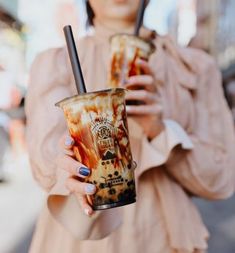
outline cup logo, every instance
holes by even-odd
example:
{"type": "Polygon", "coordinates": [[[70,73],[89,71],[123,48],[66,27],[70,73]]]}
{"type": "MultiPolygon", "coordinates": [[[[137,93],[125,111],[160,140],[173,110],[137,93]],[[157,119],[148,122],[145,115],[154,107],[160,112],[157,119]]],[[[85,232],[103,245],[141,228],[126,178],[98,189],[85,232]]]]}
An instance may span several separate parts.
{"type": "Polygon", "coordinates": [[[115,147],[114,138],[115,130],[112,124],[108,119],[102,118],[96,118],[92,123],[92,128],[91,130],[95,139],[95,143],[102,160],[107,160],[112,159],[116,157],[115,147]]]}
{"type": "Polygon", "coordinates": [[[99,139],[106,139],[111,138],[111,129],[105,125],[102,126],[98,129],[97,136],[99,139]]]}

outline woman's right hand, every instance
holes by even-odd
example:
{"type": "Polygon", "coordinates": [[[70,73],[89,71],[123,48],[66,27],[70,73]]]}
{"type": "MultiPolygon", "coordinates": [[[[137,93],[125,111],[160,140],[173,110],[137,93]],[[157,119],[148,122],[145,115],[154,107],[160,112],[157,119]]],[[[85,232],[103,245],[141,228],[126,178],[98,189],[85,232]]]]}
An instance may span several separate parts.
{"type": "Polygon", "coordinates": [[[57,160],[58,166],[58,168],[63,169],[70,173],[70,175],[67,179],[66,182],[66,186],[69,191],[75,195],[82,209],[85,213],[86,215],[90,216],[93,214],[93,210],[89,204],[88,202],[87,195],[92,195],[95,193],[96,189],[95,185],[82,182],[86,177],[90,175],[91,170],[81,163],[74,159],[74,154],[72,150],[73,144],[74,146],[74,141],[71,136],[67,135],[61,138],[60,143],[62,150],[63,148],[63,153],[59,155],[57,160]]]}

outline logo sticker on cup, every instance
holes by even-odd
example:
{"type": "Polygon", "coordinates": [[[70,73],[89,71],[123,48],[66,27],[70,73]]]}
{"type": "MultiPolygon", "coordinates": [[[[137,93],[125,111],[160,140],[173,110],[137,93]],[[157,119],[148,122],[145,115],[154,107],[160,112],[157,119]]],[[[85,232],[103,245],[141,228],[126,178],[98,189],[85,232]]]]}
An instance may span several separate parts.
{"type": "Polygon", "coordinates": [[[96,141],[93,141],[97,144],[97,148],[100,156],[101,156],[102,160],[108,160],[116,158],[115,145],[114,141],[115,129],[111,122],[107,119],[100,117],[101,118],[97,118],[92,122],[92,126],[91,130],[96,141]]]}

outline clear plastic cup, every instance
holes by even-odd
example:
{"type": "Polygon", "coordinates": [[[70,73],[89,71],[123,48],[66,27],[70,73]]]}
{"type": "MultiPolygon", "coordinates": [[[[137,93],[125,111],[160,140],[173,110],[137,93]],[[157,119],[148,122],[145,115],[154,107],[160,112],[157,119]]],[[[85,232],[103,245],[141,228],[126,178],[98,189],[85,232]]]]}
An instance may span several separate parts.
{"type": "Polygon", "coordinates": [[[137,63],[138,58],[143,60],[148,61],[150,56],[155,50],[154,44],[139,37],[133,35],[123,34],[116,34],[110,38],[111,54],[111,58],[109,71],[108,78],[108,83],[109,87],[123,87],[129,77],[134,75],[138,75],[142,74],[141,69],[137,63]]]}
{"type": "Polygon", "coordinates": [[[75,142],[73,149],[76,159],[91,169],[91,174],[85,181],[96,185],[97,191],[93,196],[89,196],[88,200],[94,210],[101,210],[125,205],[136,202],[134,171],[136,165],[132,157],[129,138],[125,105],[125,89],[118,88],[87,93],[67,98],[55,104],[63,109],[69,131],[75,142]]]}

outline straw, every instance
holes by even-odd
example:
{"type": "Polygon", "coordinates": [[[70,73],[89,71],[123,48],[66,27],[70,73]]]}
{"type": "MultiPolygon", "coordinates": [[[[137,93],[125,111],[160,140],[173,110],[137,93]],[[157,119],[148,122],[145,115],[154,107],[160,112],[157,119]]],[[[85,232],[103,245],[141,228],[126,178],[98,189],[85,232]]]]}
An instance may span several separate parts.
{"type": "Polygon", "coordinates": [[[76,47],[72,30],[72,26],[68,25],[63,28],[66,41],[67,45],[67,47],[71,63],[75,81],[76,87],[78,94],[86,93],[86,89],[84,80],[83,76],[79,59],[76,47]]]}
{"type": "Polygon", "coordinates": [[[143,18],[145,9],[145,0],[140,0],[140,2],[138,12],[136,21],[135,26],[134,34],[135,36],[139,36],[139,31],[141,26],[143,22],[143,18]]]}

